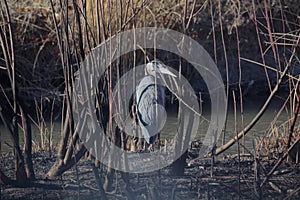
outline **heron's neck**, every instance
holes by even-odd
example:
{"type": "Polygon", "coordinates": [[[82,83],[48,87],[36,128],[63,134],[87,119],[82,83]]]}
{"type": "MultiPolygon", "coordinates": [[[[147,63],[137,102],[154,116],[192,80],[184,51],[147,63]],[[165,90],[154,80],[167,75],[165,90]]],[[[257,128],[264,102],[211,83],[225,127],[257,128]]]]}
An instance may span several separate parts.
{"type": "Polygon", "coordinates": [[[149,75],[152,79],[154,83],[162,85],[161,84],[163,83],[163,79],[162,75],[157,73],[156,76],[150,75],[149,75]]]}

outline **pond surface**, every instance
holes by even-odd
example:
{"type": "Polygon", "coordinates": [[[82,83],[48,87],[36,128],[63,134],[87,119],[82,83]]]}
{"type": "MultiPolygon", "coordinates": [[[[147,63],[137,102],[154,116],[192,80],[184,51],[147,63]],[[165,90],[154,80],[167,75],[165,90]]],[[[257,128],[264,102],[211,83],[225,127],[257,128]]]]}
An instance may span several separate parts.
{"type": "MultiPolygon", "coordinates": [[[[253,149],[252,144],[254,138],[258,136],[263,136],[271,125],[274,118],[276,116],[284,102],[284,98],[277,97],[273,101],[257,124],[252,128],[250,132],[246,134],[245,141],[245,146],[251,150],[253,149]]],[[[43,130],[39,129],[37,125],[32,124],[33,142],[33,148],[37,149],[44,143],[44,147],[46,150],[49,146],[48,140],[52,141],[52,146],[57,146],[61,135],[61,122],[50,123],[48,122],[43,125],[43,130]]],[[[226,132],[225,141],[227,141],[236,135],[235,128],[235,123],[238,132],[242,130],[242,121],[241,112],[239,108],[237,108],[237,115],[235,121],[233,105],[234,104],[230,103],[228,109],[228,114],[226,126],[226,132]]],[[[244,127],[250,122],[260,109],[264,102],[265,98],[253,99],[244,102],[244,127]]],[[[167,121],[161,133],[161,139],[169,138],[173,138],[178,128],[177,113],[169,109],[168,108],[167,117],[167,121]]],[[[8,132],[2,124],[0,124],[1,151],[6,153],[12,151],[12,144],[8,132]]],[[[203,120],[199,127],[196,139],[199,139],[205,136],[210,121],[203,120]]],[[[276,121],[276,125],[280,125],[284,123],[288,120],[289,113],[285,109],[276,121]]],[[[204,108],[202,114],[204,118],[210,120],[210,115],[209,108],[204,108]]],[[[233,153],[237,152],[237,147],[233,147],[226,153],[233,153]]],[[[22,141],[22,132],[20,129],[20,141],[22,141]]],[[[218,145],[222,144],[221,143],[221,136],[218,141],[218,145]]]]}

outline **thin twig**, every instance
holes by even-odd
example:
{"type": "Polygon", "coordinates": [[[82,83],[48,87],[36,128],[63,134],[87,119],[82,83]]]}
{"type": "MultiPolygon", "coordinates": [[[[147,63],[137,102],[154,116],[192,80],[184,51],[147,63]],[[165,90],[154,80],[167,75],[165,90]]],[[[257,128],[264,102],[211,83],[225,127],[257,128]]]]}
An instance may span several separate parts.
{"type": "MultiPolygon", "coordinates": [[[[226,102],[228,102],[229,95],[229,86],[230,82],[229,77],[229,67],[227,54],[226,47],[223,30],[222,15],[222,11],[221,0],[218,0],[219,19],[220,28],[221,38],[223,50],[225,62],[226,74],[226,102]]],[[[226,133],[227,120],[228,112],[226,112],[225,118],[225,122],[223,130],[223,134],[222,141],[223,145],[224,145],[226,133]]],[[[228,103],[226,105],[226,109],[225,109],[226,111],[228,107],[228,103]]]]}
{"type": "Polygon", "coordinates": [[[287,148],[291,147],[290,146],[291,141],[293,133],[294,133],[294,130],[298,115],[300,108],[300,85],[296,85],[298,86],[298,99],[295,112],[294,113],[293,121],[292,122],[291,126],[289,130],[288,142],[287,143],[287,148]]]}
{"type": "Polygon", "coordinates": [[[284,154],[277,162],[273,167],[269,173],[267,175],[263,181],[262,180],[261,187],[269,180],[269,179],[272,175],[282,162],[288,155],[290,151],[295,147],[293,146],[296,146],[300,140],[300,138],[298,138],[290,147],[284,154]]]}
{"type": "MultiPolygon", "coordinates": [[[[235,131],[236,135],[238,135],[237,126],[237,106],[236,106],[237,104],[234,90],[232,93],[233,93],[233,98],[234,114],[234,133],[235,131]]],[[[237,146],[238,162],[238,197],[240,200],[240,146],[238,141],[237,146]]]]}
{"type": "MultiPolygon", "coordinates": [[[[222,147],[217,148],[216,153],[217,155],[223,152],[229,148],[240,138],[244,135],[246,135],[257,122],[261,117],[266,110],[274,96],[278,90],[281,83],[283,79],[287,73],[291,65],[293,60],[296,55],[296,49],[298,48],[294,48],[289,60],[276,85],[273,89],[271,93],[260,110],[248,125],[236,136],[232,139],[227,142],[226,144],[221,146],[222,147]]],[[[298,37],[297,44],[299,44],[300,37],[298,37]]]]}

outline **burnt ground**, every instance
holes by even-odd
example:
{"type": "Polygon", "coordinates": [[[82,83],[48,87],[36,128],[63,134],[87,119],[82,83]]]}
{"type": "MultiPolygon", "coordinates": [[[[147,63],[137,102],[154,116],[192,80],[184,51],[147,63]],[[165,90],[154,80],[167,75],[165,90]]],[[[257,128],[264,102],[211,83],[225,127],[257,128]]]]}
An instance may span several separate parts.
{"type": "MultiPolygon", "coordinates": [[[[242,156],[239,164],[237,156],[228,156],[225,158],[217,157],[213,166],[211,164],[211,159],[189,160],[190,165],[186,167],[185,172],[183,176],[173,176],[169,175],[169,168],[162,169],[160,172],[156,172],[144,174],[129,174],[130,184],[132,195],[135,199],[149,199],[149,188],[154,187],[160,199],[239,199],[258,199],[254,190],[254,162],[252,157],[242,156]]],[[[52,179],[46,178],[46,174],[56,160],[55,156],[51,156],[46,152],[36,152],[33,156],[35,171],[37,180],[26,188],[18,188],[1,184],[1,199],[103,199],[98,189],[92,168],[92,162],[86,159],[82,159],[77,166],[64,173],[62,176],[52,179]]],[[[261,188],[263,199],[299,199],[300,195],[300,169],[298,165],[284,161],[278,168],[270,178],[268,182],[261,188]]],[[[107,192],[108,199],[132,199],[126,197],[125,188],[125,183],[121,177],[120,173],[114,173],[114,183],[111,191],[107,192]]],[[[3,155],[1,162],[1,169],[8,175],[13,176],[13,159],[12,155],[3,155]]],[[[260,160],[261,166],[261,181],[264,177],[263,169],[267,174],[278,160],[274,160],[265,158],[260,160]]],[[[190,152],[190,159],[195,159],[195,154],[190,152]]]]}

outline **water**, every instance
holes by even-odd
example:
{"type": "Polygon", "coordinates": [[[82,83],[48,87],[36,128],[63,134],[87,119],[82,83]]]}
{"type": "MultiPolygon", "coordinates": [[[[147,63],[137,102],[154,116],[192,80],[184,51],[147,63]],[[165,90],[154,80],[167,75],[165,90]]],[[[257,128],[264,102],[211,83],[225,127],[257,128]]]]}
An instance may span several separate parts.
{"type": "MultiPolygon", "coordinates": [[[[242,118],[241,111],[237,107],[236,120],[235,119],[233,106],[228,108],[228,112],[226,128],[225,142],[231,139],[244,128],[248,125],[259,111],[262,106],[264,102],[252,101],[245,105],[243,111],[244,127],[242,124],[242,118]]],[[[251,151],[253,148],[253,139],[259,136],[264,136],[270,128],[275,117],[278,113],[284,101],[278,99],[273,101],[266,111],[260,119],[252,129],[246,134],[245,139],[245,147],[251,151]]],[[[168,123],[162,131],[161,136],[163,138],[172,138],[176,132],[178,126],[176,113],[168,114],[168,123]]],[[[197,135],[195,139],[199,139],[204,137],[206,135],[209,124],[209,122],[203,119],[203,123],[199,127],[197,135]]],[[[281,125],[287,121],[290,115],[284,111],[279,115],[276,121],[275,125],[277,126],[281,125]]],[[[226,153],[237,153],[237,148],[234,144],[226,153]]],[[[210,112],[205,110],[203,115],[206,119],[210,119],[210,112]]],[[[218,140],[218,146],[222,145],[222,135],[218,140]]]]}
{"type": "MultiPolygon", "coordinates": [[[[46,151],[49,147],[49,144],[53,146],[57,146],[58,145],[61,134],[61,124],[60,122],[56,122],[52,123],[48,122],[39,127],[37,124],[32,123],[31,130],[32,128],[32,137],[33,145],[32,143],[33,150],[37,150],[41,149],[42,146],[46,151]],[[52,144],[49,143],[49,141],[52,141],[52,144]],[[39,128],[42,127],[42,129],[39,128]]],[[[4,153],[12,152],[13,150],[11,139],[8,131],[3,124],[0,124],[0,130],[1,152],[4,153]]],[[[19,127],[19,132],[20,144],[22,147],[23,143],[23,139],[24,137],[23,132],[21,127],[19,127]]]]}
{"type": "MultiPolygon", "coordinates": [[[[264,135],[283,103],[283,99],[277,98],[269,107],[257,124],[252,128],[250,132],[246,134],[245,141],[245,145],[248,149],[252,150],[252,142],[255,137],[264,135]]],[[[44,127],[42,132],[36,125],[32,124],[33,144],[33,148],[38,149],[42,142],[40,141],[44,140],[47,144],[49,138],[53,143],[53,147],[58,145],[61,134],[61,123],[59,122],[52,123],[54,124],[46,123],[44,127]]],[[[235,128],[235,123],[236,123],[237,128],[238,132],[242,130],[242,126],[241,113],[238,107],[237,114],[237,118],[236,122],[235,122],[233,108],[231,103],[228,110],[228,116],[226,126],[226,133],[225,140],[227,141],[236,135],[235,128]]],[[[169,138],[173,138],[177,130],[178,126],[177,117],[177,113],[169,109],[167,116],[167,121],[161,133],[161,139],[169,138]]],[[[244,102],[244,121],[245,127],[250,122],[260,109],[264,102],[260,100],[259,101],[253,100],[244,102]]],[[[12,144],[8,132],[2,124],[0,125],[1,141],[1,152],[12,152],[12,144]]],[[[209,122],[204,120],[202,124],[199,127],[197,134],[196,139],[200,139],[200,138],[205,136],[209,122]]],[[[276,122],[278,126],[288,120],[288,115],[286,112],[282,112],[282,113],[276,122]]],[[[206,119],[210,119],[209,108],[204,108],[203,115],[206,119]]],[[[230,154],[236,152],[237,147],[232,147],[229,151],[230,154]]],[[[21,129],[19,130],[20,136],[20,141],[23,141],[23,137],[21,129]]],[[[221,138],[219,138],[218,145],[222,144],[221,143],[221,138]]],[[[44,147],[47,149],[47,146],[44,147]]]]}

